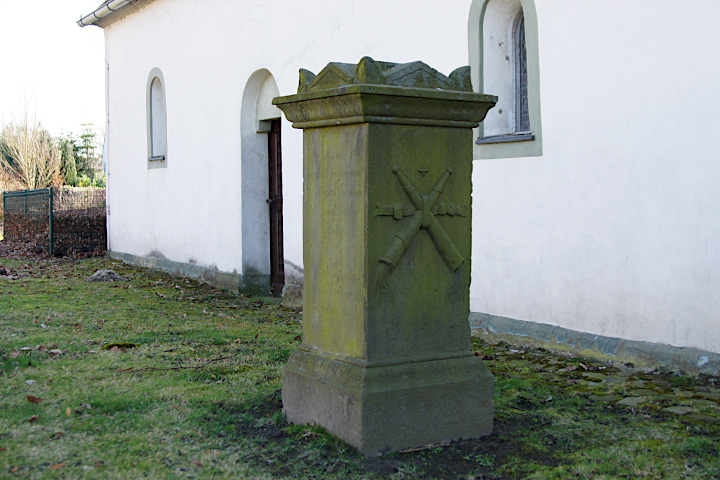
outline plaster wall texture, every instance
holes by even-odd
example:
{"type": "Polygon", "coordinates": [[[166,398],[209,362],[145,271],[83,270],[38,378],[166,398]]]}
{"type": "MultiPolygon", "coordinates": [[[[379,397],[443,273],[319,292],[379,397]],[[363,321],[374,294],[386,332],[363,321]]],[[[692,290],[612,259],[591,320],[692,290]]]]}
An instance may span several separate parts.
{"type": "MultiPolygon", "coordinates": [[[[248,235],[247,230],[264,222],[260,204],[250,211],[242,206],[242,189],[259,191],[267,177],[242,180],[243,158],[258,160],[265,146],[265,136],[254,131],[254,117],[243,113],[243,97],[251,75],[263,69],[273,76],[281,95],[296,93],[299,67],[319,71],[330,61],[356,62],[365,55],[397,62],[423,60],[446,74],[467,62],[467,0],[452,0],[434,8],[419,9],[413,0],[396,1],[391,4],[377,0],[341,2],[284,2],[282,8],[268,8],[265,2],[220,0],[209,6],[194,0],[157,0],[105,29],[109,92],[109,187],[108,191],[110,248],[114,251],[146,256],[156,251],[173,261],[188,262],[236,273],[268,273],[269,263],[265,258],[267,235],[248,235]],[[165,80],[168,125],[167,168],[147,169],[146,153],[145,85],[151,68],[160,68],[165,80]],[[397,19],[412,15],[413,28],[406,28],[397,19]],[[449,28],[440,36],[427,34],[439,25],[449,28]]],[[[286,261],[302,266],[302,134],[283,119],[282,132],[284,208],[284,252],[286,261]]],[[[246,106],[254,112],[266,113],[251,97],[246,106]]],[[[257,163],[250,173],[261,176],[257,163]]]]}
{"type": "Polygon", "coordinates": [[[636,1],[580,2],[560,0],[549,2],[537,1],[544,152],[541,157],[475,161],[474,170],[472,311],[561,326],[590,333],[720,352],[720,330],[717,325],[720,308],[720,171],[716,163],[715,115],[720,107],[720,99],[708,79],[719,77],[720,64],[715,53],[720,37],[711,20],[720,14],[720,4],[701,1],[703,8],[682,8],[670,1],[636,1]]]}
{"type": "MultiPolygon", "coordinates": [[[[541,156],[473,161],[473,246],[471,311],[555,325],[588,333],[720,352],[720,294],[720,170],[716,165],[715,125],[720,102],[713,83],[720,70],[715,49],[720,37],[713,20],[720,14],[720,3],[700,0],[691,10],[671,0],[580,2],[573,0],[521,0],[522,5],[534,4],[537,20],[543,148],[541,156]]],[[[196,0],[158,0],[106,29],[109,93],[109,225],[111,250],[145,256],[157,250],[167,258],[240,273],[262,249],[260,236],[245,240],[247,255],[243,253],[242,158],[246,145],[262,146],[262,138],[243,132],[243,98],[250,76],[264,68],[271,74],[281,96],[296,92],[299,67],[318,72],[330,61],[354,63],[364,56],[395,62],[421,60],[445,74],[468,62],[468,15],[472,0],[382,2],[378,0],[284,2],[278,9],[259,1],[216,0],[210,7],[196,0]],[[157,66],[164,74],[168,122],[167,168],[147,169],[145,102],[148,72],[157,66]]],[[[282,118],[285,260],[302,266],[302,135],[282,118]]]]}

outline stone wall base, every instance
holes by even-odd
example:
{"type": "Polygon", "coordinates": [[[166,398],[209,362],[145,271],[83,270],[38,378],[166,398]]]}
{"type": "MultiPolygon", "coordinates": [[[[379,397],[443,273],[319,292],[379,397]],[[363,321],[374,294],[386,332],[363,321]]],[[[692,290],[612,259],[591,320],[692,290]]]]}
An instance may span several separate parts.
{"type": "Polygon", "coordinates": [[[224,272],[215,269],[194,264],[175,261],[164,258],[149,256],[142,256],[114,251],[109,251],[108,256],[136,266],[161,270],[180,276],[199,279],[214,286],[234,292],[259,295],[269,295],[270,275],[246,275],[224,272]]]}
{"type": "Polygon", "coordinates": [[[292,354],[283,374],[283,404],[288,421],[298,424],[318,424],[357,448],[362,454],[369,456],[416,447],[463,439],[477,438],[492,433],[494,411],[492,403],[494,380],[482,361],[474,356],[395,365],[366,367],[324,357],[300,349],[292,354]]]}
{"type": "Polygon", "coordinates": [[[521,342],[557,351],[567,350],[580,355],[624,363],[631,362],[637,366],[652,367],[662,366],[691,373],[702,373],[712,375],[720,375],[720,354],[693,348],[679,347],[663,344],[641,341],[636,341],[598,335],[568,329],[562,327],[480,313],[470,313],[470,325],[473,335],[493,341],[503,340],[515,344],[521,342]]]}

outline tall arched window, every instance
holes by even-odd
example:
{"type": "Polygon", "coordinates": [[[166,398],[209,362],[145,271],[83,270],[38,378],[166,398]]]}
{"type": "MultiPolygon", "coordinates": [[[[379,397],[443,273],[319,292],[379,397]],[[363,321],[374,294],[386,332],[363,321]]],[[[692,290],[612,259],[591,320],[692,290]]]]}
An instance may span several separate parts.
{"type": "Polygon", "coordinates": [[[163,78],[160,69],[154,68],[150,73],[147,86],[147,125],[148,147],[148,155],[149,167],[153,168],[166,165],[167,157],[167,127],[166,98],[163,78]]]}
{"type": "Polygon", "coordinates": [[[514,61],[514,77],[515,103],[514,107],[515,125],[515,133],[517,134],[530,132],[530,125],[528,99],[527,56],[525,35],[524,16],[522,9],[516,19],[513,35],[514,61]]]}
{"type": "Polygon", "coordinates": [[[474,158],[500,158],[534,156],[542,155],[542,134],[541,130],[537,19],[533,0],[473,0],[469,20],[469,45],[472,82],[476,91],[499,96],[496,108],[491,109],[478,130],[474,158]]]}

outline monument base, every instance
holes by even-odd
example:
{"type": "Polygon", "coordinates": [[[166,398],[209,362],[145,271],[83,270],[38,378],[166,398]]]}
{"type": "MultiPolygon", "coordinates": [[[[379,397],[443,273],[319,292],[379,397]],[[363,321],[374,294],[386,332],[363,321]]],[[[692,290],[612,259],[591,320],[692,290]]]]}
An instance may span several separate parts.
{"type": "Polygon", "coordinates": [[[394,451],[455,440],[477,438],[492,433],[494,411],[492,401],[494,380],[484,363],[473,355],[461,357],[384,366],[363,366],[323,357],[307,351],[296,351],[291,356],[283,374],[283,405],[288,421],[298,424],[318,424],[357,448],[365,456],[374,456],[394,451]]]}

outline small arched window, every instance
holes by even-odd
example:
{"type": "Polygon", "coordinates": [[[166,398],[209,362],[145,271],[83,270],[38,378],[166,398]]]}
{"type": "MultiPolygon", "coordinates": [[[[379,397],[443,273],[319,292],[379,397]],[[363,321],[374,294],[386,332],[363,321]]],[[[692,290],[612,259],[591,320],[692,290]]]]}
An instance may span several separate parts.
{"type": "Polygon", "coordinates": [[[165,166],[167,158],[167,127],[166,98],[164,84],[164,80],[159,69],[153,69],[148,79],[147,92],[147,114],[148,158],[150,167],[165,166]]]}

